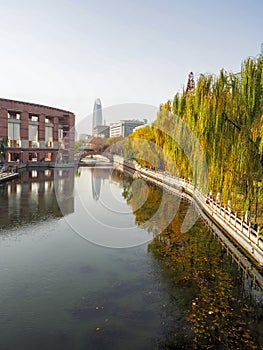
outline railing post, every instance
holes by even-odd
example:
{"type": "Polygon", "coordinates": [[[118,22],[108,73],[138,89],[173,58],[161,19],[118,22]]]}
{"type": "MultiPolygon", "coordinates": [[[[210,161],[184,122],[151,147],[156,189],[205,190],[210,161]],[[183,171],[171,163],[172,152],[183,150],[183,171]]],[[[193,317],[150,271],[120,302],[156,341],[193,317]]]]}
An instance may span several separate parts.
{"type": "Polygon", "coordinates": [[[256,242],[257,246],[259,246],[260,233],[260,229],[258,225],[257,232],[257,244],[256,242]]]}
{"type": "Polygon", "coordinates": [[[251,223],[249,220],[249,224],[248,227],[249,225],[248,230],[249,240],[251,237],[251,223]]]}
{"type": "Polygon", "coordinates": [[[237,216],[237,212],[235,212],[235,224],[234,224],[236,228],[237,216]]]}
{"type": "Polygon", "coordinates": [[[241,233],[243,233],[243,216],[241,219],[241,233]]]}

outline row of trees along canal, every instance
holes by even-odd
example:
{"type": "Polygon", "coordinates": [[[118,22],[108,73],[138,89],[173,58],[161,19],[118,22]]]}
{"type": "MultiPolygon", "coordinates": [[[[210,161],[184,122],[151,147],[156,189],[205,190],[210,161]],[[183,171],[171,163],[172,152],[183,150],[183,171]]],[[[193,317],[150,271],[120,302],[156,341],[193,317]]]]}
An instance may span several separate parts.
{"type": "MultiPolygon", "coordinates": [[[[216,76],[209,74],[200,76],[192,87],[176,94],[173,99],[161,104],[156,120],[152,125],[136,130],[128,139],[128,145],[125,155],[133,157],[143,166],[153,167],[154,166],[143,159],[152,159],[145,156],[145,152],[151,152],[150,148],[142,148],[137,139],[146,139],[159,146],[150,157],[158,157],[158,149],[163,151],[164,155],[159,160],[158,167],[187,179],[193,177],[192,169],[187,157],[173,135],[177,130],[170,130],[168,134],[160,130],[167,130],[171,124],[171,118],[177,116],[188,125],[198,140],[205,154],[208,167],[208,186],[214,197],[219,191],[221,195],[221,204],[226,205],[231,200],[232,211],[237,212],[241,217],[250,212],[251,221],[263,225],[262,187],[263,153],[263,57],[250,58],[243,62],[240,74],[230,74],[223,70],[216,76]]],[[[193,155],[197,150],[194,146],[191,151],[193,155]]],[[[202,187],[200,183],[196,180],[195,186],[202,187]]]]}

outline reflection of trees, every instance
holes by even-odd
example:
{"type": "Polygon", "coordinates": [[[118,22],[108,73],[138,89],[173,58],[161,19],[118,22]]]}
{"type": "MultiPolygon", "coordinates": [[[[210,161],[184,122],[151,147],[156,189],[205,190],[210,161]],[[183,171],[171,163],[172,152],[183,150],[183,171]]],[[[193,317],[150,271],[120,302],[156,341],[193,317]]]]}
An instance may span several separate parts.
{"type": "Polygon", "coordinates": [[[241,348],[256,348],[251,332],[252,314],[249,313],[239,285],[240,279],[236,270],[236,266],[232,265],[224,251],[202,226],[200,222],[185,234],[180,233],[180,228],[181,220],[179,215],[174,221],[162,234],[153,241],[149,248],[154,255],[162,259],[164,267],[168,270],[175,286],[179,286],[187,289],[195,285],[195,293],[192,288],[192,293],[191,304],[187,305],[188,320],[192,323],[192,328],[194,332],[194,348],[199,348],[200,344],[205,348],[218,348],[227,349],[236,347],[241,348]]]}
{"type": "MultiPolygon", "coordinates": [[[[188,205],[183,203],[171,223],[160,235],[156,236],[149,246],[149,250],[157,259],[161,261],[164,280],[168,289],[171,299],[178,300],[178,295],[183,295],[182,306],[193,331],[193,348],[198,349],[257,349],[256,338],[260,335],[252,327],[254,307],[251,302],[247,307],[248,301],[242,293],[242,277],[238,271],[236,265],[231,262],[229,257],[204,226],[200,219],[191,230],[185,233],[181,233],[181,225],[186,212],[188,205]]],[[[130,184],[128,184],[125,190],[127,200],[134,210],[137,225],[148,226],[148,230],[153,230],[152,223],[148,224],[149,220],[154,214],[158,208],[162,195],[161,189],[149,186],[147,200],[139,209],[137,205],[138,197],[129,194],[130,184]]],[[[159,221],[154,223],[161,228],[172,201],[173,196],[167,196],[167,209],[162,211],[162,216],[159,221]]],[[[167,344],[163,344],[164,348],[171,348],[171,333],[167,344]]],[[[178,340],[178,335],[173,331],[175,345],[178,340]]],[[[188,331],[187,338],[191,337],[188,331]]]]}
{"type": "Polygon", "coordinates": [[[175,197],[161,189],[161,188],[154,185],[148,185],[141,179],[136,179],[131,182],[127,182],[124,186],[123,195],[124,197],[132,208],[135,216],[135,220],[137,225],[150,231],[155,234],[158,233],[168,226],[178,209],[180,202],[180,197],[175,197]]]}
{"type": "Polygon", "coordinates": [[[123,193],[123,197],[127,200],[127,203],[131,206],[133,210],[133,214],[135,215],[135,221],[138,226],[142,227],[151,231],[155,233],[160,231],[155,229],[158,227],[158,219],[161,220],[161,217],[157,218],[154,220],[150,220],[157,211],[159,207],[161,201],[162,195],[162,190],[159,188],[154,188],[154,186],[148,186],[147,188],[143,186],[136,190],[136,188],[132,187],[133,182],[131,178],[129,178],[124,185],[123,193]],[[147,201],[142,201],[141,199],[147,197],[147,201]]]}
{"type": "Polygon", "coordinates": [[[115,169],[111,172],[111,180],[116,183],[120,184],[123,188],[123,190],[122,195],[124,199],[128,201],[131,199],[132,195],[132,178],[127,174],[119,170],[115,169]]]}

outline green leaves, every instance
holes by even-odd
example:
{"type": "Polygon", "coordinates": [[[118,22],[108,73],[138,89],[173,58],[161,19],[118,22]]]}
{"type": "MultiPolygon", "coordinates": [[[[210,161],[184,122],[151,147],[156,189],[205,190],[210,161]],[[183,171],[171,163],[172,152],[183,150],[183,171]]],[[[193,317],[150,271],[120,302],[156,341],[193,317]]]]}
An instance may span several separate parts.
{"type": "MultiPolygon", "coordinates": [[[[250,58],[243,62],[240,73],[234,74],[221,70],[218,76],[201,74],[198,79],[192,92],[187,95],[184,90],[181,94],[177,93],[172,101],[168,101],[160,106],[160,111],[152,128],[146,128],[136,131],[130,138],[142,137],[155,143],[164,150],[165,164],[167,170],[188,178],[192,176],[192,170],[189,166],[189,161],[182,150],[175,141],[176,137],[170,137],[155,130],[154,127],[168,130],[174,114],[183,120],[191,129],[205,152],[209,174],[209,188],[213,193],[222,192],[222,201],[225,205],[228,200],[232,200],[234,211],[244,211],[246,203],[250,203],[254,195],[254,188],[247,188],[247,183],[253,183],[253,180],[262,178],[263,152],[263,57],[261,56],[256,59],[250,58]]],[[[171,131],[182,140],[185,136],[183,130],[175,130],[171,131]]],[[[189,145],[193,159],[199,157],[193,145],[189,145]]],[[[138,155],[145,151],[134,146],[138,155]]]]}
{"type": "Polygon", "coordinates": [[[5,160],[7,152],[8,142],[8,137],[3,137],[5,138],[0,139],[0,161],[5,160]]]}

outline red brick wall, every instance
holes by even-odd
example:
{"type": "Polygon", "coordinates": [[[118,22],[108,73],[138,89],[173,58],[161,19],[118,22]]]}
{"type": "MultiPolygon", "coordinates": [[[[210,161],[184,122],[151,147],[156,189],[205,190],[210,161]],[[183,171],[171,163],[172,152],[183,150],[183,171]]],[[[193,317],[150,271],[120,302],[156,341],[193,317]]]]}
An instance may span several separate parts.
{"type": "Polygon", "coordinates": [[[43,114],[39,114],[39,122],[38,137],[39,141],[45,141],[45,115],[43,114]]]}
{"type": "Polygon", "coordinates": [[[21,140],[28,140],[28,123],[29,113],[25,112],[22,112],[21,114],[20,121],[21,119],[20,130],[20,134],[21,140]]]}
{"type": "Polygon", "coordinates": [[[54,117],[53,120],[53,126],[54,124],[53,131],[53,141],[58,141],[58,117],[54,117]]]}
{"type": "MultiPolygon", "coordinates": [[[[69,149],[70,160],[73,160],[74,142],[74,131],[75,117],[73,113],[61,109],[19,101],[4,99],[0,99],[0,138],[8,136],[8,111],[15,111],[21,113],[21,119],[20,130],[21,140],[28,140],[28,122],[29,114],[39,115],[38,141],[45,141],[45,117],[51,117],[53,125],[53,141],[58,141],[58,130],[59,118],[62,125],[68,125],[70,129],[69,136],[69,143],[70,151],[69,149]]],[[[21,154],[21,149],[23,152],[23,162],[27,162],[29,152],[34,150],[17,148],[11,150],[21,154]]],[[[37,149],[38,157],[40,161],[44,156],[45,154],[52,151],[49,149],[37,149]]],[[[52,160],[56,158],[56,152],[53,151],[52,160]]]]}
{"type": "Polygon", "coordinates": [[[8,111],[6,109],[2,108],[0,108],[0,138],[2,138],[6,136],[8,136],[8,111]]]}

